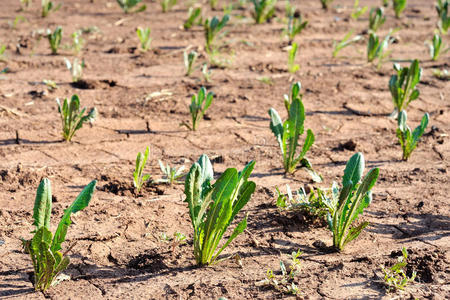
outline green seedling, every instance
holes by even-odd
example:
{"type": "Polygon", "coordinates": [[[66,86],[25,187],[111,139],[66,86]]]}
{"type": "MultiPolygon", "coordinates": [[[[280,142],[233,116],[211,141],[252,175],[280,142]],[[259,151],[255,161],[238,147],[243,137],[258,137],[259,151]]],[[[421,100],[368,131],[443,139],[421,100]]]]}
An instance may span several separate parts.
{"type": "Polygon", "coordinates": [[[294,42],[291,46],[288,52],[288,71],[291,73],[296,73],[300,68],[301,67],[297,64],[295,64],[295,59],[297,54],[298,48],[298,44],[294,42]]]}
{"type": "Polygon", "coordinates": [[[44,79],[43,82],[47,87],[50,91],[56,90],[58,87],[58,86],[55,81],[51,80],[44,79]]]}
{"type": "Polygon", "coordinates": [[[397,136],[401,145],[403,154],[402,155],[402,160],[407,161],[411,154],[416,147],[419,140],[423,134],[428,124],[429,120],[429,114],[427,113],[424,115],[419,126],[412,131],[407,124],[407,115],[406,111],[402,110],[398,116],[398,121],[397,136]]]}
{"type": "Polygon", "coordinates": [[[13,21],[8,21],[8,23],[11,29],[17,29],[18,24],[22,22],[27,22],[27,19],[24,17],[19,15],[15,17],[13,21]]]}
{"type": "Polygon", "coordinates": [[[255,164],[254,160],[247,164],[240,173],[234,168],[228,168],[212,185],[213,175],[213,168],[209,159],[204,153],[195,164],[194,163],[186,177],[185,184],[185,194],[189,209],[189,215],[191,219],[194,230],[194,236],[193,240],[195,261],[200,265],[211,265],[218,261],[218,257],[227,246],[240,234],[247,228],[247,216],[237,225],[225,243],[219,248],[219,244],[227,229],[241,209],[246,205],[254,191],[256,186],[254,182],[248,180],[255,164]]]}
{"type": "Polygon", "coordinates": [[[359,0],[355,0],[352,13],[351,14],[352,19],[357,20],[364,14],[365,14],[368,9],[368,6],[360,7],[359,6],[359,0]]]}
{"type": "Polygon", "coordinates": [[[141,48],[142,51],[145,52],[149,50],[152,39],[150,36],[151,31],[150,28],[144,28],[138,27],[136,31],[138,37],[140,42],[141,48]]]}
{"type": "Polygon", "coordinates": [[[192,73],[194,69],[194,65],[198,57],[198,53],[195,51],[188,52],[190,53],[188,54],[185,50],[183,55],[184,61],[184,63],[186,72],[185,74],[186,76],[190,76],[192,73]]]}
{"type": "Polygon", "coordinates": [[[6,61],[5,54],[6,49],[6,45],[0,45],[0,61],[6,61]]]}
{"type": "Polygon", "coordinates": [[[403,12],[406,7],[407,3],[407,0],[393,0],[393,7],[395,14],[396,18],[400,18],[401,13],[403,12]]]}
{"type": "Polygon", "coordinates": [[[258,77],[257,80],[265,84],[269,85],[273,85],[274,83],[272,78],[267,76],[261,76],[263,77],[258,77]]]}
{"type": "Polygon", "coordinates": [[[337,57],[338,53],[344,48],[362,39],[363,38],[359,35],[354,36],[356,37],[351,38],[352,34],[353,34],[353,30],[349,31],[340,42],[333,41],[333,47],[334,49],[332,55],[333,57],[337,57]]]}
{"type": "Polygon", "coordinates": [[[47,17],[50,12],[55,12],[60,9],[61,5],[62,4],[55,5],[52,1],[48,0],[42,0],[41,3],[41,17],[47,17]]]}
{"type": "Polygon", "coordinates": [[[224,3],[223,7],[223,11],[224,15],[226,14],[231,15],[234,8],[234,7],[233,3],[228,3],[230,4],[226,5],[224,3]]]}
{"type": "Polygon", "coordinates": [[[192,95],[191,102],[190,106],[189,106],[191,117],[192,122],[192,126],[184,122],[181,125],[185,126],[191,130],[195,131],[197,129],[198,123],[203,117],[207,110],[211,104],[214,96],[212,92],[206,94],[207,90],[203,87],[199,90],[198,95],[192,95]]]}
{"type": "Polygon", "coordinates": [[[369,222],[363,222],[353,228],[351,225],[372,201],[372,194],[371,190],[375,184],[379,174],[379,169],[375,168],[371,169],[360,183],[364,168],[364,158],[362,153],[355,153],[347,163],[344,171],[344,175],[341,189],[334,183],[332,187],[332,191],[329,196],[323,195],[322,200],[328,208],[329,212],[327,216],[329,227],[333,235],[333,246],[337,251],[342,251],[347,243],[357,238],[363,229],[369,225],[369,222]]]}
{"type": "Polygon", "coordinates": [[[78,30],[71,34],[72,39],[72,43],[71,47],[74,52],[75,55],[78,55],[81,51],[85,43],[85,41],[82,37],[82,31],[80,30],[78,30]]]}
{"type": "Polygon", "coordinates": [[[172,9],[172,7],[176,5],[177,4],[177,0],[161,0],[161,2],[162,12],[165,13],[172,9]]]}
{"type": "MultiPolygon", "coordinates": [[[[132,12],[131,9],[141,2],[143,0],[116,0],[118,4],[125,13],[127,13],[132,12]]],[[[141,6],[133,11],[134,12],[136,13],[141,12],[146,10],[146,5],[144,4],[141,6]]]]}
{"type": "Polygon", "coordinates": [[[188,13],[188,17],[183,26],[186,30],[190,29],[194,24],[202,24],[201,9],[200,7],[198,8],[189,7],[188,13]]]}
{"type": "Polygon", "coordinates": [[[3,68],[5,69],[0,70],[0,74],[4,74],[8,73],[9,69],[7,68],[3,68]]]}
{"type": "Polygon", "coordinates": [[[438,27],[443,34],[447,34],[449,26],[450,26],[450,18],[448,15],[448,8],[449,4],[448,0],[438,0],[436,5],[436,9],[438,14],[439,21],[438,22],[438,27]]]}
{"type": "Polygon", "coordinates": [[[290,93],[289,95],[285,94],[284,95],[284,102],[287,112],[289,116],[290,108],[291,104],[294,99],[299,98],[301,101],[303,96],[304,95],[300,94],[301,86],[301,82],[297,82],[291,85],[290,93]]]}
{"type": "Polygon", "coordinates": [[[172,253],[174,253],[177,246],[181,245],[186,243],[186,237],[183,233],[177,232],[176,231],[173,235],[173,237],[168,236],[166,233],[162,233],[161,236],[161,240],[167,243],[170,243],[172,248],[172,253]]]}
{"type": "Polygon", "coordinates": [[[52,34],[50,31],[47,37],[49,41],[51,49],[52,54],[55,55],[56,55],[61,42],[62,36],[62,29],[59,25],[52,34]]]}
{"type": "Polygon", "coordinates": [[[209,68],[208,70],[208,66],[205,62],[202,67],[202,75],[203,77],[206,82],[211,82],[212,71],[209,68]]]}
{"type": "Polygon", "coordinates": [[[208,1],[210,6],[212,10],[215,10],[217,8],[218,0],[210,0],[208,1]]]}
{"type": "Polygon", "coordinates": [[[299,257],[302,253],[300,250],[292,252],[288,258],[290,259],[286,263],[280,260],[280,267],[281,275],[275,275],[272,269],[268,269],[266,273],[266,278],[262,281],[257,283],[262,285],[271,286],[276,290],[282,293],[287,294],[297,295],[299,292],[298,286],[294,282],[295,277],[299,274],[300,268],[301,263],[299,257]]]}
{"type": "Polygon", "coordinates": [[[380,40],[376,33],[370,32],[369,37],[367,49],[367,61],[372,62],[378,58],[377,68],[380,68],[382,64],[390,54],[392,52],[387,50],[389,45],[392,41],[391,36],[392,31],[390,31],[383,40],[380,40]]]}
{"type": "Polygon", "coordinates": [[[48,288],[57,284],[63,280],[68,279],[67,275],[61,274],[68,266],[70,262],[70,258],[66,254],[70,251],[74,244],[65,252],[61,254],[62,244],[66,239],[67,230],[71,223],[71,215],[76,213],[87,207],[91,199],[95,189],[96,184],[95,180],[88,184],[82,191],[71,205],[65,210],[62,218],[53,236],[50,230],[50,224],[52,205],[52,199],[51,184],[49,179],[44,178],[41,182],[37,190],[33,212],[33,216],[35,229],[33,238],[30,240],[21,239],[26,253],[30,254],[34,270],[34,286],[36,291],[46,291],[48,288]]]}
{"type": "Polygon", "coordinates": [[[411,63],[410,67],[402,67],[398,64],[394,64],[394,70],[398,73],[391,76],[389,83],[389,87],[394,105],[395,110],[393,114],[394,115],[403,110],[406,110],[410,103],[418,98],[420,94],[419,90],[415,88],[419,82],[421,78],[422,74],[422,70],[419,66],[419,62],[417,59],[411,63]]]}
{"type": "Polygon", "coordinates": [[[64,58],[65,63],[68,70],[70,71],[72,79],[72,82],[76,82],[80,80],[82,76],[83,70],[85,66],[84,60],[81,61],[81,64],[78,59],[79,58],[74,58],[73,63],[72,63],[66,58],[64,58]]]}
{"type": "MultiPolygon", "coordinates": [[[[204,24],[206,47],[205,47],[207,52],[210,53],[219,48],[216,44],[216,40],[219,36],[219,32],[224,28],[229,20],[229,15],[224,15],[221,21],[216,17],[214,17],[210,20],[211,19],[206,19],[204,24]]],[[[223,33],[222,36],[226,34],[227,33],[223,33]]]]}
{"type": "Polygon", "coordinates": [[[434,76],[439,79],[445,81],[450,80],[450,74],[448,70],[446,69],[433,69],[433,76],[434,76]]]}
{"type": "Polygon", "coordinates": [[[322,7],[324,10],[328,10],[328,9],[330,5],[334,0],[320,0],[322,7]]]}
{"type": "Polygon", "coordinates": [[[433,61],[436,61],[439,57],[441,53],[446,53],[450,48],[443,50],[444,46],[442,44],[442,39],[439,34],[435,34],[433,37],[432,42],[427,42],[427,44],[429,48],[430,56],[433,61]]]}
{"type": "Polygon", "coordinates": [[[303,187],[298,190],[294,198],[293,194],[289,185],[286,185],[287,194],[281,193],[277,186],[276,190],[277,194],[276,206],[281,210],[295,211],[299,210],[301,211],[305,211],[314,216],[321,218],[325,218],[328,212],[328,208],[327,207],[322,200],[324,192],[320,189],[313,190],[307,195],[303,187]]]}
{"type": "Polygon", "coordinates": [[[289,14],[287,26],[284,33],[288,38],[290,43],[292,43],[296,35],[300,34],[306,27],[308,23],[308,21],[302,21],[302,17],[300,14],[297,16],[294,14],[290,15],[289,14]]]}
{"type": "Polygon", "coordinates": [[[92,108],[89,113],[85,114],[87,108],[80,109],[80,101],[78,95],[74,94],[69,101],[66,97],[63,103],[61,106],[60,100],[56,99],[58,106],[58,112],[60,113],[62,124],[63,129],[62,134],[65,141],[71,141],[76,132],[77,131],[82,128],[83,124],[87,122],[91,123],[95,120],[97,116],[97,112],[96,108],[92,108]]]}
{"type": "Polygon", "coordinates": [[[158,160],[160,168],[162,172],[165,176],[165,178],[159,180],[156,182],[166,183],[170,185],[174,183],[178,184],[184,182],[179,180],[180,179],[186,175],[183,172],[185,168],[186,167],[182,166],[179,168],[172,167],[168,164],[164,166],[164,164],[159,160],[158,160]]]}
{"type": "Polygon", "coordinates": [[[275,12],[275,7],[277,0],[251,0],[254,6],[254,10],[252,13],[252,15],[256,23],[257,24],[261,24],[265,22],[273,16],[275,12]]]}
{"type": "Polygon", "coordinates": [[[151,176],[150,174],[144,174],[144,170],[146,165],[149,154],[149,147],[147,147],[144,153],[138,152],[136,159],[135,170],[133,173],[133,183],[137,193],[139,193],[145,183],[149,180],[150,180],[151,176]]]}
{"type": "Polygon", "coordinates": [[[369,30],[373,32],[375,32],[385,23],[386,19],[385,15],[384,14],[384,9],[381,7],[377,7],[379,8],[372,8],[369,13],[369,30]]]}
{"type": "Polygon", "coordinates": [[[402,256],[398,257],[398,262],[390,268],[381,267],[384,274],[384,283],[388,292],[394,292],[398,290],[404,290],[407,285],[411,282],[414,282],[416,275],[416,271],[413,271],[411,277],[408,277],[404,268],[407,266],[408,253],[404,246],[402,249],[402,256]]]}
{"type": "MultiPolygon", "coordinates": [[[[302,135],[304,131],[305,110],[301,100],[298,96],[290,103],[289,115],[287,120],[283,124],[280,117],[274,108],[270,108],[269,112],[270,120],[270,127],[276,138],[280,148],[282,155],[284,171],[287,173],[294,173],[298,164],[307,169],[310,174],[315,174],[308,159],[305,156],[307,152],[313,144],[315,139],[313,132],[309,128],[301,151],[297,156],[298,141],[301,134],[302,135]]],[[[317,175],[312,177],[317,179],[317,175]]]]}

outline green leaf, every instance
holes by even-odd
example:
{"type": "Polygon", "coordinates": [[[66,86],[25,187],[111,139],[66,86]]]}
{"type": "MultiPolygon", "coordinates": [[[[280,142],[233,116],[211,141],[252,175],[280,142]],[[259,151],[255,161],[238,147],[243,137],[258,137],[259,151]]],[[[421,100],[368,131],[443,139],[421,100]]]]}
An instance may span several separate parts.
{"type": "Polygon", "coordinates": [[[342,184],[345,188],[350,182],[354,185],[353,186],[357,184],[360,180],[363,172],[364,170],[364,157],[362,153],[358,152],[358,153],[354,154],[347,163],[344,172],[343,181],[342,179],[342,184]]]}
{"type": "Polygon", "coordinates": [[[37,190],[33,212],[33,217],[34,221],[33,223],[36,227],[35,232],[39,230],[41,227],[50,228],[50,223],[52,203],[52,199],[51,184],[49,179],[44,178],[39,185],[37,190]]]}
{"type": "Polygon", "coordinates": [[[346,237],[342,246],[342,248],[349,242],[357,238],[363,229],[367,227],[369,224],[369,222],[364,222],[362,223],[356,227],[350,229],[346,237]]]}
{"type": "Polygon", "coordinates": [[[65,210],[64,209],[64,214],[58,226],[54,236],[51,248],[51,252],[55,252],[61,249],[61,244],[64,242],[68,227],[71,223],[70,215],[75,213],[87,207],[91,199],[94,192],[97,181],[93,180],[92,182],[88,184],[78,196],[72,204],[65,210]]]}
{"type": "Polygon", "coordinates": [[[212,260],[214,262],[220,253],[239,235],[244,232],[244,231],[247,227],[247,216],[248,218],[247,214],[244,219],[238,224],[229,238],[226,242],[219,250],[215,255],[212,260]]]}

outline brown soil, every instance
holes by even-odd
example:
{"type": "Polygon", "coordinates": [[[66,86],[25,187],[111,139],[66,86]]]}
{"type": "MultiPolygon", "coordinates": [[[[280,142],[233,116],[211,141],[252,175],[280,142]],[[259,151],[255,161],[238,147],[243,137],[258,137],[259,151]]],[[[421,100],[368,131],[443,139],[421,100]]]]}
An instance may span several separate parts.
{"type": "MultiPolygon", "coordinates": [[[[294,75],[287,73],[285,43],[280,37],[284,24],[275,19],[266,24],[254,26],[250,18],[250,8],[232,12],[245,15],[246,19],[232,18],[227,39],[235,54],[229,67],[213,69],[212,82],[206,85],[217,96],[196,133],[177,125],[189,119],[188,105],[192,94],[202,85],[200,69],[190,79],[184,76],[182,53],[188,46],[203,53],[204,36],[200,26],[186,32],[180,28],[187,14],[184,4],[177,5],[173,11],[163,14],[157,1],[145,1],[148,7],[145,13],[124,15],[113,0],[66,0],[61,9],[47,18],[40,18],[37,0],[28,11],[21,11],[18,0],[3,0],[0,12],[0,44],[7,44],[6,61],[0,63],[0,70],[7,66],[10,72],[0,75],[0,298],[51,299],[216,299],[222,296],[228,299],[267,299],[288,297],[271,288],[258,285],[269,268],[279,271],[279,260],[295,250],[301,249],[302,270],[295,280],[304,298],[357,299],[396,297],[385,292],[380,280],[380,267],[393,265],[403,246],[411,253],[408,271],[417,270],[418,280],[399,296],[405,298],[443,299],[450,295],[449,256],[449,157],[450,106],[448,100],[449,84],[432,76],[434,68],[449,69],[449,53],[436,62],[430,61],[424,41],[432,37],[436,21],[434,1],[410,0],[401,20],[394,19],[392,7],[386,10],[388,20],[379,32],[382,37],[393,27],[402,28],[395,34],[398,43],[391,45],[392,57],[401,60],[420,58],[424,76],[419,85],[421,96],[408,109],[410,125],[416,127],[424,112],[430,112],[430,124],[409,162],[400,161],[401,151],[395,135],[396,122],[386,116],[393,110],[387,83],[393,71],[391,62],[384,63],[379,71],[365,61],[365,41],[343,50],[339,59],[331,58],[333,39],[340,39],[351,29],[360,34],[367,28],[367,14],[358,21],[349,18],[353,0],[336,0],[328,12],[323,11],[318,0],[293,1],[311,25],[298,38],[300,71],[294,75]],[[294,190],[313,181],[302,169],[291,176],[283,176],[278,147],[269,127],[268,108],[274,107],[285,117],[282,97],[293,81],[302,82],[307,117],[306,126],[315,132],[316,142],[308,156],[325,181],[317,186],[328,186],[342,176],[345,162],[356,150],[364,153],[368,167],[380,167],[380,177],[374,189],[374,201],[362,216],[372,224],[341,253],[330,252],[331,234],[324,223],[304,214],[279,212],[275,205],[275,187],[289,183],[294,190]],[[132,175],[136,154],[147,146],[151,148],[148,171],[156,179],[161,177],[157,160],[188,167],[204,152],[214,159],[215,171],[221,173],[228,167],[242,168],[251,158],[257,161],[252,178],[259,187],[239,218],[249,212],[249,229],[225,250],[227,255],[239,255],[241,260],[230,259],[210,267],[196,268],[192,248],[192,230],[183,196],[183,186],[149,185],[137,196],[132,187],[132,175]],[[54,193],[53,226],[83,186],[93,179],[100,180],[91,206],[74,217],[65,247],[77,242],[70,254],[72,262],[66,273],[73,277],[44,293],[33,292],[31,259],[21,251],[20,237],[29,238],[32,227],[32,210],[36,188],[42,176],[51,179],[54,193]],[[62,57],[73,58],[70,50],[62,48],[59,55],[51,55],[47,40],[32,38],[32,30],[58,26],[64,29],[63,45],[70,43],[70,33],[82,27],[97,26],[100,32],[83,35],[87,43],[81,54],[87,65],[82,82],[73,86],[62,57]],[[61,126],[54,98],[70,97],[74,93],[79,94],[83,106],[98,108],[100,118],[91,126],[84,126],[70,143],[61,142],[61,126]],[[139,26],[151,26],[153,51],[140,54],[135,29],[139,26]],[[163,232],[171,236],[176,232],[185,233],[188,243],[175,246],[160,239],[163,232]],[[27,19],[12,30],[7,24],[19,14],[27,19]],[[51,92],[42,82],[43,78],[55,80],[59,88],[51,92]],[[273,85],[262,83],[261,77],[271,77],[273,85]],[[148,95],[162,91],[163,95],[154,98],[148,95]]],[[[276,14],[280,18],[284,17],[283,4],[280,0],[276,14]]],[[[205,11],[206,16],[221,15],[221,11],[205,11]]]]}

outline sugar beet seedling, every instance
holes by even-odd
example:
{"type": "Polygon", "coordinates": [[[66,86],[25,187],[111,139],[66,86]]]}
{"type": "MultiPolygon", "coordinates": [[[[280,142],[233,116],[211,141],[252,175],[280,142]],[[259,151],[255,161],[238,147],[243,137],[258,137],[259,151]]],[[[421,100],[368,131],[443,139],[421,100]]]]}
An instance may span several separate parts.
{"type": "Polygon", "coordinates": [[[399,112],[406,109],[410,103],[418,98],[420,94],[419,90],[415,88],[419,82],[421,78],[422,74],[422,70],[419,66],[419,62],[416,58],[409,67],[402,67],[398,64],[394,64],[394,70],[398,73],[391,76],[389,83],[389,90],[390,90],[395,109],[393,113],[393,116],[399,112]]]}
{"type": "Polygon", "coordinates": [[[281,150],[283,161],[283,166],[286,173],[294,173],[298,164],[305,168],[315,181],[321,182],[321,177],[313,170],[310,162],[305,156],[308,151],[314,142],[314,133],[308,128],[307,133],[301,152],[297,155],[297,150],[299,137],[304,133],[304,127],[305,113],[303,104],[300,98],[298,97],[290,102],[288,119],[283,123],[277,111],[273,108],[269,109],[270,123],[270,127],[276,138],[281,150]]]}
{"type": "Polygon", "coordinates": [[[377,7],[379,8],[372,8],[369,13],[369,30],[373,31],[371,32],[375,32],[385,23],[386,19],[386,18],[384,14],[384,9],[381,7],[377,7]]]}
{"type": "Polygon", "coordinates": [[[137,193],[139,193],[144,184],[149,180],[150,180],[151,176],[150,174],[144,174],[144,170],[146,165],[149,154],[149,147],[147,147],[144,153],[138,152],[136,159],[135,170],[133,173],[133,182],[134,186],[136,189],[137,193]]]}
{"type": "Polygon", "coordinates": [[[256,24],[261,24],[265,22],[273,16],[275,12],[275,6],[277,2],[277,0],[251,0],[254,6],[254,10],[252,13],[252,15],[254,19],[256,24]]]}
{"type": "MultiPolygon", "coordinates": [[[[125,13],[128,13],[132,11],[130,10],[142,1],[143,0],[116,0],[118,4],[125,13]]],[[[146,6],[144,3],[142,6],[133,11],[134,12],[141,12],[146,10],[146,6]]]]}
{"type": "Polygon", "coordinates": [[[149,50],[152,39],[150,36],[151,30],[150,28],[144,28],[138,27],[136,31],[138,37],[140,42],[141,48],[142,51],[145,52],[149,50]]]}
{"type": "MultiPolygon", "coordinates": [[[[229,15],[224,15],[222,19],[219,21],[218,17],[214,17],[210,20],[211,19],[206,19],[204,23],[206,46],[205,48],[208,53],[211,53],[216,52],[219,47],[216,43],[216,41],[219,36],[219,32],[225,27],[229,20],[229,15]]],[[[221,36],[225,35],[227,33],[226,32],[221,34],[221,36]]]]}
{"type": "Polygon", "coordinates": [[[58,111],[61,117],[63,128],[63,137],[65,141],[71,141],[77,130],[81,129],[85,122],[92,122],[96,119],[97,113],[96,108],[92,108],[85,116],[86,108],[83,108],[80,112],[80,101],[78,95],[73,95],[69,101],[66,97],[63,103],[61,106],[60,100],[56,99],[58,106],[58,111]]]}
{"type": "Polygon", "coordinates": [[[197,95],[192,95],[191,102],[189,107],[192,121],[192,125],[187,124],[186,122],[182,122],[181,125],[186,127],[193,131],[197,130],[198,123],[203,117],[213,100],[214,94],[211,92],[207,93],[206,89],[203,86],[199,91],[197,95]]]}
{"type": "Polygon", "coordinates": [[[194,163],[186,177],[185,184],[185,200],[188,204],[190,216],[194,230],[194,255],[198,265],[209,265],[218,261],[218,257],[225,248],[240,234],[247,228],[247,216],[237,225],[226,242],[219,249],[219,244],[223,237],[227,229],[241,209],[246,205],[254,191],[256,186],[254,182],[248,180],[255,164],[254,160],[247,164],[240,173],[234,168],[229,168],[212,184],[214,173],[210,160],[204,153],[195,164],[194,163]]]}
{"type": "Polygon", "coordinates": [[[364,158],[362,153],[355,153],[349,160],[346,165],[342,182],[342,187],[340,190],[334,182],[329,197],[322,193],[322,201],[328,208],[329,212],[327,216],[329,227],[333,235],[333,246],[337,251],[342,251],[347,243],[357,238],[363,229],[369,225],[369,222],[363,222],[357,226],[351,228],[351,224],[362,214],[364,209],[368,207],[372,200],[372,195],[371,191],[377,180],[379,173],[379,168],[372,168],[361,181],[362,175],[365,167],[364,158]]]}
{"type": "Polygon", "coordinates": [[[411,154],[416,147],[418,142],[420,138],[423,134],[428,124],[429,120],[429,114],[426,112],[421,121],[421,124],[412,131],[407,124],[407,115],[406,111],[402,110],[398,116],[398,121],[397,136],[401,145],[403,154],[402,155],[402,160],[407,161],[411,154]]]}
{"type": "Polygon", "coordinates": [[[185,30],[187,30],[191,28],[194,24],[201,24],[202,22],[201,10],[200,6],[199,8],[190,7],[188,11],[188,17],[186,21],[184,22],[183,26],[185,30]]]}
{"type": "Polygon", "coordinates": [[[161,170],[165,176],[166,177],[157,181],[158,182],[166,183],[170,185],[174,183],[180,183],[184,182],[179,180],[180,179],[186,175],[186,174],[182,172],[184,171],[185,167],[183,166],[177,169],[176,167],[171,167],[169,164],[165,165],[161,162],[163,161],[158,160],[159,164],[161,170]]]}
{"type": "Polygon", "coordinates": [[[95,180],[88,184],[69,207],[65,210],[53,237],[50,228],[50,224],[52,201],[51,185],[49,179],[44,178],[41,182],[37,190],[33,212],[33,216],[35,228],[33,238],[30,240],[21,239],[26,252],[30,254],[34,270],[34,285],[36,291],[45,291],[51,286],[58,284],[61,280],[68,279],[60,273],[67,268],[70,262],[69,257],[64,255],[72,248],[70,248],[64,253],[60,252],[62,243],[66,240],[67,230],[71,223],[71,215],[74,214],[88,206],[94,192],[96,184],[95,180]]]}
{"type": "Polygon", "coordinates": [[[59,26],[58,26],[53,33],[49,32],[47,37],[49,41],[51,49],[52,54],[55,55],[56,55],[61,42],[62,36],[62,28],[59,26]]]}

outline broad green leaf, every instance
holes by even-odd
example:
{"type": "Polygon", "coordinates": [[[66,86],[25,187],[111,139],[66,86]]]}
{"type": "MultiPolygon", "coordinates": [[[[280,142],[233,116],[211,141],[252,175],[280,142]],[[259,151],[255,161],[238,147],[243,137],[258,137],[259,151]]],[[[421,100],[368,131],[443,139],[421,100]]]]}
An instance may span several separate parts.
{"type": "Polygon", "coordinates": [[[65,210],[64,209],[64,214],[58,226],[54,236],[51,248],[52,252],[60,251],[61,245],[64,242],[68,227],[71,223],[70,215],[75,213],[87,207],[91,199],[94,192],[97,181],[93,180],[92,182],[88,184],[78,196],[72,204],[65,210]]]}
{"type": "Polygon", "coordinates": [[[50,229],[50,223],[52,203],[52,199],[51,184],[49,179],[44,178],[39,185],[37,190],[33,212],[33,217],[34,221],[33,223],[36,227],[34,232],[38,231],[42,227],[46,227],[44,228],[50,229]]]}
{"type": "Polygon", "coordinates": [[[344,172],[344,174],[342,182],[342,186],[346,186],[351,182],[353,186],[357,184],[360,180],[365,167],[364,164],[364,157],[362,153],[358,152],[359,153],[354,154],[347,163],[344,172]]]}

